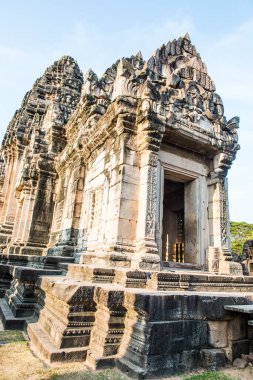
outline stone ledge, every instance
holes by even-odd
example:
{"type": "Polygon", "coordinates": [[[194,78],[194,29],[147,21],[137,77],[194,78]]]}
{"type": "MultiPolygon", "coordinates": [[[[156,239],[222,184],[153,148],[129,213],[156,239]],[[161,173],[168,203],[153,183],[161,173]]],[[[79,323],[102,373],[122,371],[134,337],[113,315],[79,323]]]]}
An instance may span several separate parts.
{"type": "Polygon", "coordinates": [[[14,317],[14,316],[10,308],[5,299],[1,299],[0,302],[0,319],[3,325],[4,329],[14,330],[18,329],[19,330],[24,330],[25,327],[27,323],[27,317],[14,317]]]}
{"type": "Polygon", "coordinates": [[[67,278],[72,278],[81,281],[91,281],[94,283],[113,283],[122,285],[128,288],[142,288],[162,291],[179,290],[183,290],[213,292],[217,291],[220,292],[253,292],[253,276],[235,276],[229,275],[213,274],[206,272],[197,273],[196,271],[184,270],[186,271],[179,270],[178,272],[174,270],[170,272],[166,271],[163,272],[155,271],[134,270],[113,268],[99,268],[94,265],[82,264],[66,264],[68,263],[59,265],[67,271],[67,278]]]}
{"type": "Polygon", "coordinates": [[[83,361],[86,359],[87,351],[87,347],[69,348],[64,348],[60,349],[55,346],[53,342],[49,337],[47,333],[40,327],[38,323],[32,323],[28,324],[27,331],[29,335],[31,342],[31,349],[34,350],[39,357],[48,363],[67,361],[83,361]]]}
{"type": "Polygon", "coordinates": [[[253,305],[249,305],[248,304],[244,305],[225,305],[224,308],[225,310],[238,312],[243,313],[249,314],[253,314],[253,305]]]}

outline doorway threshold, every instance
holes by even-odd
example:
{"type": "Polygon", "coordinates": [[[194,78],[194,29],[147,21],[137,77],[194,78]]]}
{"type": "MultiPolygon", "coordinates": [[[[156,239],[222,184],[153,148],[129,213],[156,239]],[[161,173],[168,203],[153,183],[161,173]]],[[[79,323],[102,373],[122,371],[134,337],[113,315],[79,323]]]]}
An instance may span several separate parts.
{"type": "Polygon", "coordinates": [[[204,270],[203,266],[200,266],[196,264],[188,263],[182,263],[170,261],[162,261],[161,263],[161,267],[164,269],[182,269],[197,270],[202,271],[204,270]]]}

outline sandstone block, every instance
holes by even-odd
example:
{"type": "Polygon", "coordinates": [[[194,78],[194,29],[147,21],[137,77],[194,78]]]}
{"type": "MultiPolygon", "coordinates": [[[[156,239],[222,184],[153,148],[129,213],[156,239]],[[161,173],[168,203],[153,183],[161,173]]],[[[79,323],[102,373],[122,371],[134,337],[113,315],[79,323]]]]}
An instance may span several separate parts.
{"type": "Polygon", "coordinates": [[[209,342],[212,347],[218,348],[222,348],[226,347],[228,343],[227,330],[227,326],[228,322],[226,321],[208,321],[209,331],[209,342]]]}
{"type": "Polygon", "coordinates": [[[238,315],[240,316],[238,316],[227,322],[227,332],[228,340],[231,341],[235,341],[244,339],[247,335],[247,321],[244,316],[238,315]]]}

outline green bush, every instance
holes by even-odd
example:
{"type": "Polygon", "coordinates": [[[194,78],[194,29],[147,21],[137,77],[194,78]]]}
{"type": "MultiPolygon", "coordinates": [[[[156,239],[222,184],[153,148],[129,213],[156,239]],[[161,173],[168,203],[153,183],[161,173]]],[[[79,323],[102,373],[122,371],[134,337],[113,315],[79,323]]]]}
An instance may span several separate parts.
{"type": "Polygon", "coordinates": [[[231,248],[232,253],[237,253],[235,254],[241,255],[243,250],[243,246],[246,241],[249,240],[253,240],[253,224],[251,224],[244,222],[231,222],[230,225],[231,246],[231,248]]]}

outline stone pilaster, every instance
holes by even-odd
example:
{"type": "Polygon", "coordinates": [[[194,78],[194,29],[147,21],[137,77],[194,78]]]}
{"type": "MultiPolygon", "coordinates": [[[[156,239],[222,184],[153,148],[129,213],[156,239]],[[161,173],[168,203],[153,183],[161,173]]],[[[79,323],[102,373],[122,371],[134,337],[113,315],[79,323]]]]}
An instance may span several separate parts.
{"type": "Polygon", "coordinates": [[[35,189],[30,186],[27,183],[23,188],[20,194],[18,206],[11,240],[7,247],[6,252],[10,253],[20,254],[20,249],[27,244],[31,222],[35,198],[35,189]]]}
{"type": "Polygon", "coordinates": [[[20,205],[16,211],[14,226],[11,242],[7,245],[7,251],[10,253],[34,255],[42,255],[47,247],[53,212],[53,200],[55,176],[54,166],[54,162],[52,157],[45,155],[38,155],[34,162],[27,163],[24,167],[20,181],[16,189],[16,194],[19,198],[20,205]]]}
{"type": "Polygon", "coordinates": [[[4,155],[5,166],[4,175],[4,180],[1,188],[2,194],[3,203],[1,211],[0,222],[0,228],[2,224],[3,224],[8,204],[8,200],[10,195],[10,187],[12,183],[11,178],[11,174],[13,171],[14,159],[12,154],[10,154],[7,150],[4,155]]]}
{"type": "Polygon", "coordinates": [[[157,186],[158,182],[157,163],[157,154],[149,150],[144,150],[141,154],[140,180],[139,187],[139,197],[138,218],[136,244],[136,252],[132,258],[132,267],[135,269],[154,269],[156,270],[160,268],[160,258],[158,254],[158,250],[157,243],[155,238],[156,224],[157,200],[157,186]]]}
{"type": "Polygon", "coordinates": [[[85,364],[94,369],[104,366],[103,363],[107,364],[114,361],[117,356],[119,350],[125,327],[124,323],[126,311],[123,305],[124,301],[124,292],[117,290],[113,291],[100,288],[95,289],[94,299],[97,305],[97,310],[95,316],[95,325],[92,330],[88,354],[85,364]]]}
{"type": "Polygon", "coordinates": [[[81,210],[83,194],[85,169],[84,162],[78,158],[68,169],[64,168],[60,173],[61,178],[59,179],[60,183],[64,182],[64,186],[59,186],[58,191],[58,198],[55,209],[55,213],[53,222],[50,246],[48,253],[50,255],[73,256],[78,237],[80,216],[81,216],[81,210]]]}
{"type": "Polygon", "coordinates": [[[134,146],[134,137],[122,133],[119,137],[120,145],[120,159],[117,163],[117,166],[112,169],[111,175],[108,181],[108,194],[107,215],[107,219],[104,225],[106,230],[104,231],[106,239],[106,250],[111,254],[110,265],[115,266],[124,266],[126,267],[130,265],[130,257],[133,253],[135,248],[136,232],[138,209],[138,194],[139,178],[138,155],[136,151],[136,146],[134,146]]]}
{"type": "Polygon", "coordinates": [[[5,165],[4,160],[1,154],[0,155],[0,216],[2,213],[2,209],[4,204],[4,200],[5,192],[4,186],[6,182],[6,169],[5,165]]]}
{"type": "Polygon", "coordinates": [[[13,228],[17,209],[17,200],[15,196],[15,192],[17,180],[21,164],[21,157],[18,155],[13,155],[9,167],[7,174],[6,182],[9,181],[6,185],[6,190],[4,203],[2,209],[1,221],[0,226],[0,246],[3,250],[5,248],[9,240],[10,240],[13,228]]]}
{"type": "Polygon", "coordinates": [[[208,251],[208,270],[225,274],[240,275],[242,274],[242,269],[241,264],[232,262],[232,256],[230,252],[229,221],[228,204],[227,175],[228,165],[223,163],[225,162],[223,154],[219,154],[214,160],[214,171],[211,175],[208,181],[209,205],[209,219],[210,245],[208,251]]]}

